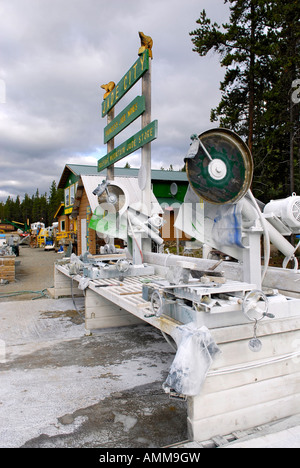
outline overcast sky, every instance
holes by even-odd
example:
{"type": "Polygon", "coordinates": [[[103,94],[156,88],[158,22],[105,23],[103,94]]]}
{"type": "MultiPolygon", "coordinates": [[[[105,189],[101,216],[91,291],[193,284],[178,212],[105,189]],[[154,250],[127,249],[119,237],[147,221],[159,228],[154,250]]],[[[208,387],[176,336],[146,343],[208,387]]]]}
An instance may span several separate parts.
{"type": "MultiPolygon", "coordinates": [[[[202,58],[192,50],[193,46],[189,33],[197,27],[196,21],[204,8],[212,20],[222,23],[228,19],[228,4],[224,5],[224,0],[152,0],[148,2],[137,0],[116,0],[112,1],[94,0],[0,0],[0,200],[5,201],[8,196],[20,195],[21,200],[26,192],[31,196],[38,188],[41,193],[48,192],[53,179],[58,183],[66,163],[96,165],[98,159],[106,154],[106,146],[103,142],[103,130],[107,122],[101,115],[101,105],[104,92],[99,85],[112,81],[118,82],[136,60],[140,43],[138,31],[142,31],[153,38],[152,85],[152,120],[158,119],[158,139],[152,143],[152,168],[169,167],[171,163],[175,169],[181,168],[193,133],[199,133],[214,126],[209,120],[211,108],[216,106],[220,99],[219,85],[224,75],[217,54],[202,58]]],[[[141,93],[141,81],[116,105],[116,115],[137,95],[141,93]]],[[[140,129],[140,118],[114,140],[116,146],[140,129]]],[[[133,167],[140,167],[140,152],[136,152],[116,164],[123,167],[127,161],[133,167]]]]}

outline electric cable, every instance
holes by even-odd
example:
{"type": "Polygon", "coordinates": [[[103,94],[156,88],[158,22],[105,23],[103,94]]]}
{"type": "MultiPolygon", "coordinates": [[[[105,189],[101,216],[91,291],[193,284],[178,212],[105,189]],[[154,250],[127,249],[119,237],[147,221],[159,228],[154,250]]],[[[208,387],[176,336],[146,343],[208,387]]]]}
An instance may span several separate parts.
{"type": "Polygon", "coordinates": [[[81,318],[84,319],[83,315],[80,313],[75,302],[75,300],[73,290],[73,277],[71,277],[71,290],[72,300],[76,311],[81,318]]]}
{"type": "Polygon", "coordinates": [[[161,332],[163,336],[167,342],[176,353],[177,351],[177,347],[175,347],[169,338],[166,333],[161,330],[161,332]]]}
{"type": "Polygon", "coordinates": [[[1,294],[0,292],[0,298],[11,297],[18,296],[26,294],[40,294],[40,296],[31,299],[34,300],[43,297],[48,297],[46,293],[45,295],[44,291],[48,291],[46,287],[45,289],[36,291],[29,290],[25,290],[13,292],[5,294],[1,294]]]}

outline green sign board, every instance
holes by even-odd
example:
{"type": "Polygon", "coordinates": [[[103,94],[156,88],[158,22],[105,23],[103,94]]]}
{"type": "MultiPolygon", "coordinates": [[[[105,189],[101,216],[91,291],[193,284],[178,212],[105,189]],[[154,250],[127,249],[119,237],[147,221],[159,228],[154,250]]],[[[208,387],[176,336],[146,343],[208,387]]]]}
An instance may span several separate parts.
{"type": "Polygon", "coordinates": [[[139,57],[134,64],[122,78],[119,82],[102,103],[102,117],[104,117],[115,105],[129,90],[142,76],[149,68],[149,51],[147,48],[139,57]]]}
{"type": "Polygon", "coordinates": [[[141,130],[107,154],[107,155],[102,158],[98,160],[98,172],[99,172],[127,156],[133,152],[137,150],[146,144],[157,138],[158,123],[156,119],[149,124],[141,130]]]}
{"type": "Polygon", "coordinates": [[[137,96],[131,103],[110,122],[104,129],[104,143],[106,143],[127,127],[131,123],[142,114],[145,110],[145,96],[137,96]]]}

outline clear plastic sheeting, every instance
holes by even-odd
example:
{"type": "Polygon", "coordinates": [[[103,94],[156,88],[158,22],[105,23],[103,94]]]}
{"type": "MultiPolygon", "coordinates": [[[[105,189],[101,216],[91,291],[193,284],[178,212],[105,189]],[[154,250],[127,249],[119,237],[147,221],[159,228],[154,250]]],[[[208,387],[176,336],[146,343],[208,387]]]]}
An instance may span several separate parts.
{"type": "Polygon", "coordinates": [[[13,254],[13,250],[11,246],[4,245],[0,247],[0,255],[1,257],[8,256],[12,256],[13,254]]]}
{"type": "Polygon", "coordinates": [[[214,221],[212,232],[212,237],[214,241],[218,244],[227,246],[231,246],[235,245],[243,248],[242,239],[242,223],[241,206],[238,204],[229,204],[231,205],[222,206],[218,208],[214,221]]]}
{"type": "Polygon", "coordinates": [[[176,336],[174,336],[177,346],[177,351],[174,360],[172,364],[167,378],[163,385],[165,392],[169,393],[174,390],[176,393],[188,396],[195,396],[199,394],[207,374],[216,355],[221,351],[214,341],[207,327],[203,326],[198,329],[194,323],[189,323],[181,326],[176,329],[176,336]]]}

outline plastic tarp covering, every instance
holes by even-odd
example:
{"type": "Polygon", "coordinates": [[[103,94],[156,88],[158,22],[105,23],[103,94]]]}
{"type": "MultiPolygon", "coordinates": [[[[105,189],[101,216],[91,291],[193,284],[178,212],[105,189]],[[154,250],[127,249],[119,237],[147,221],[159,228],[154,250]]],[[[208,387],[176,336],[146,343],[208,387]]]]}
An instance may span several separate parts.
{"type": "Polygon", "coordinates": [[[237,246],[243,248],[242,239],[242,225],[241,204],[229,204],[219,207],[215,216],[212,231],[212,237],[215,242],[225,246],[237,246]]]}
{"type": "Polygon", "coordinates": [[[177,351],[174,360],[172,364],[167,378],[163,385],[164,390],[167,393],[173,390],[179,394],[190,396],[195,396],[199,394],[208,372],[214,359],[221,351],[214,341],[207,327],[203,326],[198,329],[194,323],[190,323],[177,327],[176,334],[174,338],[177,345],[177,351]]]}
{"type": "MultiPolygon", "coordinates": [[[[211,232],[212,239],[217,245],[236,246],[243,248],[242,239],[242,216],[241,211],[242,207],[241,203],[221,205],[214,205],[204,201],[203,226],[203,232],[205,233],[212,225],[211,232]],[[210,219],[212,223],[208,223],[210,219]]],[[[200,219],[197,211],[196,213],[197,205],[200,205],[200,200],[192,189],[190,185],[189,186],[184,200],[184,204],[191,204],[193,211],[193,218],[200,219]]],[[[207,242],[207,238],[203,238],[199,241],[207,242]]]]}
{"type": "Polygon", "coordinates": [[[243,259],[242,229],[243,225],[242,213],[243,201],[240,201],[235,204],[216,205],[202,200],[194,191],[189,184],[183,203],[180,208],[178,215],[174,224],[178,229],[197,239],[197,240],[223,252],[232,257],[242,261],[243,259]]]}

